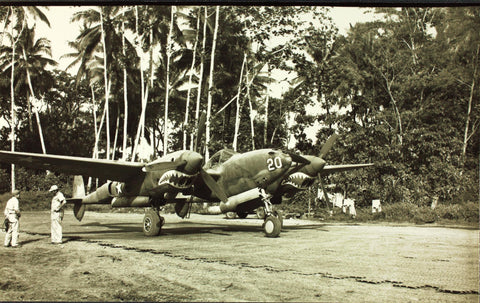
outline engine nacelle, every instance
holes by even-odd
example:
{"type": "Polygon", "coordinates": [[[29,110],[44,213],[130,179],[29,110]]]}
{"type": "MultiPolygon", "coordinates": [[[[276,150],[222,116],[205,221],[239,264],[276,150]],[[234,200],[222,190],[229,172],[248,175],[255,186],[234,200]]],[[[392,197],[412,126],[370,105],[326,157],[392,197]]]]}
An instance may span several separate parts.
{"type": "Polygon", "coordinates": [[[109,204],[113,197],[117,197],[122,196],[125,187],[124,183],[113,181],[115,182],[108,182],[104,184],[95,191],[86,196],[81,203],[88,204],[109,204]]]}
{"type": "Polygon", "coordinates": [[[228,198],[227,202],[221,202],[219,206],[222,213],[225,213],[235,211],[238,205],[245,202],[260,198],[261,196],[260,190],[257,188],[255,188],[239,194],[228,198]]]}
{"type": "Polygon", "coordinates": [[[116,197],[112,199],[111,206],[114,207],[146,207],[150,206],[150,198],[146,196],[123,196],[121,197],[116,197]]]}

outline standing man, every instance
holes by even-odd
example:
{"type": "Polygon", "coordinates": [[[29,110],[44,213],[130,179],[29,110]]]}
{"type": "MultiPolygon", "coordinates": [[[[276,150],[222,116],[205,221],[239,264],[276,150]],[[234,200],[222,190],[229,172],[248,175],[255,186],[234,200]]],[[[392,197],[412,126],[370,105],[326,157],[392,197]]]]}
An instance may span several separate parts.
{"type": "Polygon", "coordinates": [[[7,247],[11,245],[13,247],[18,247],[18,241],[19,219],[21,215],[19,207],[19,202],[20,190],[16,190],[12,191],[12,196],[7,202],[6,207],[4,213],[8,221],[9,227],[5,237],[4,246],[7,247]]]}
{"type": "Polygon", "coordinates": [[[64,213],[63,207],[66,203],[66,200],[63,194],[59,190],[58,185],[52,185],[49,191],[54,194],[51,203],[51,244],[62,244],[62,226],[61,224],[63,219],[64,213]]]}

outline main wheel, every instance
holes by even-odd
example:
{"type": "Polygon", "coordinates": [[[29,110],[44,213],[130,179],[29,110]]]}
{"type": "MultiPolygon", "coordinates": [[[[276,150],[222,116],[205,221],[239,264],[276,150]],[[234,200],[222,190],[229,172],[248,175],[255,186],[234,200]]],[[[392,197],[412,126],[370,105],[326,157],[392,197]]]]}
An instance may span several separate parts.
{"type": "Polygon", "coordinates": [[[265,234],[268,237],[278,237],[281,231],[281,223],[279,219],[276,217],[271,215],[266,218],[264,223],[263,226],[265,234]]]}
{"type": "Polygon", "coordinates": [[[150,210],[146,212],[143,221],[143,231],[145,236],[155,236],[159,235],[161,228],[165,222],[164,218],[159,216],[155,211],[150,210]]]}
{"type": "Polygon", "coordinates": [[[278,211],[273,211],[273,215],[278,218],[281,224],[281,228],[283,228],[283,216],[282,212],[278,211]]]}
{"type": "Polygon", "coordinates": [[[248,213],[246,212],[238,212],[236,213],[239,218],[244,219],[248,216],[248,213]]]}

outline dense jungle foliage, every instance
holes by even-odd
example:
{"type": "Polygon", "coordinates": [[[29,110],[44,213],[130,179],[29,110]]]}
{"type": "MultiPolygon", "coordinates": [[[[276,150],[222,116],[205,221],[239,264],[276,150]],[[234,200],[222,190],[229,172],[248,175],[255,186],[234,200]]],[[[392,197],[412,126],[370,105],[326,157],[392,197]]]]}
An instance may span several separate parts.
{"type": "MultiPolygon", "coordinates": [[[[205,145],[210,155],[222,148],[233,148],[240,152],[269,147],[295,151],[302,154],[317,154],[328,137],[335,132],[341,136],[326,158],[329,164],[374,162],[373,168],[327,176],[324,181],[356,201],[357,206],[370,206],[372,199],[381,199],[384,204],[406,203],[418,207],[428,207],[437,197],[440,205],[471,204],[478,213],[479,191],[479,170],[480,80],[479,63],[480,41],[480,7],[433,7],[371,8],[375,17],[371,22],[356,23],[343,35],[339,34],[326,7],[270,7],[266,6],[174,7],[169,6],[103,7],[84,7],[72,13],[72,22],[83,28],[70,44],[75,53],[64,55],[72,59],[72,70],[56,70],[48,37],[35,37],[35,23],[48,21],[45,7],[2,6],[0,12],[3,39],[0,51],[0,113],[4,125],[0,130],[0,150],[10,150],[12,134],[12,100],[16,117],[14,121],[15,151],[129,160],[134,156],[150,160],[172,151],[189,148],[199,111],[207,111],[209,127],[205,145]],[[137,147],[147,142],[151,156],[140,156],[137,147]]],[[[16,167],[16,187],[28,191],[45,191],[54,181],[67,184],[70,177],[23,169],[16,167]]],[[[10,165],[2,164],[0,192],[10,192],[10,165]]],[[[292,205],[303,211],[316,191],[306,191],[294,199],[292,205]]]]}

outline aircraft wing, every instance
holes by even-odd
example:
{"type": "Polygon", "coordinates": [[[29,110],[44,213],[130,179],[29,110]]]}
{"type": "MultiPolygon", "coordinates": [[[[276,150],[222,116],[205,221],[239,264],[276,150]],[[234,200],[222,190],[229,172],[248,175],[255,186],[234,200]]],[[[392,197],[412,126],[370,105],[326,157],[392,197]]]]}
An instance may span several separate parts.
{"type": "Polygon", "coordinates": [[[333,173],[340,172],[357,169],[373,166],[375,164],[371,163],[366,163],[368,164],[355,164],[335,165],[326,165],[321,172],[321,175],[324,176],[333,173]]]}
{"type": "Polygon", "coordinates": [[[111,180],[125,182],[135,177],[141,176],[145,174],[141,169],[146,165],[142,163],[134,163],[100,159],[94,159],[79,157],[30,153],[18,152],[0,151],[0,162],[16,164],[29,168],[42,169],[73,175],[83,175],[111,180]]]}

